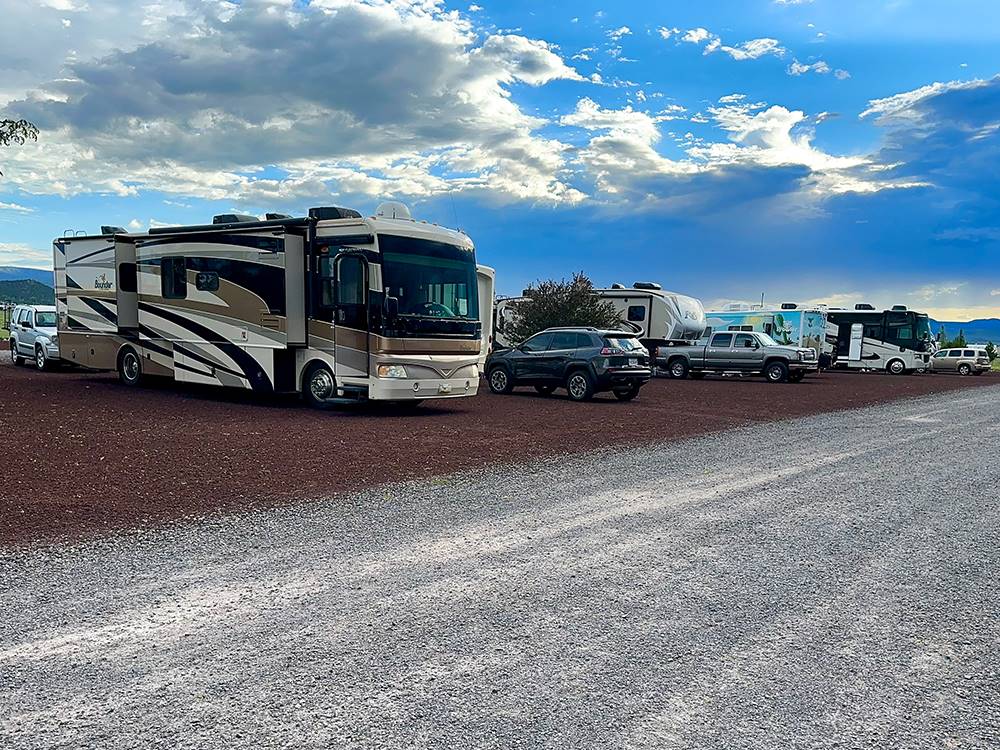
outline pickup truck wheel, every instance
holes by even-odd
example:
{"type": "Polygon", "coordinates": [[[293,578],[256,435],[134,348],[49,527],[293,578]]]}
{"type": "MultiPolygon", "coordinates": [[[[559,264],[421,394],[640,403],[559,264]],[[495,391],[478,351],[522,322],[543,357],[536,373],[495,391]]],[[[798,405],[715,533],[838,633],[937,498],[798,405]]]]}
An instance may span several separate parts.
{"type": "Polygon", "coordinates": [[[578,401],[588,401],[593,397],[594,391],[594,387],[593,382],[589,374],[583,370],[577,370],[570,373],[567,379],[566,386],[567,391],[571,400],[578,401]]]}
{"type": "Polygon", "coordinates": [[[689,373],[689,367],[686,361],[680,357],[668,363],[668,371],[671,378],[678,379],[685,379],[689,373]]]}
{"type": "Polygon", "coordinates": [[[488,382],[491,391],[496,394],[509,394],[513,388],[513,379],[504,367],[497,367],[490,371],[488,382]]]}
{"type": "Polygon", "coordinates": [[[768,364],[765,369],[765,376],[768,381],[774,383],[779,383],[787,381],[789,376],[789,370],[787,364],[780,361],[776,361],[768,364]]]}
{"type": "Polygon", "coordinates": [[[639,394],[641,386],[636,382],[625,387],[619,388],[613,391],[616,398],[620,401],[630,401],[637,397],[639,394]]]}
{"type": "Polygon", "coordinates": [[[542,395],[547,396],[552,394],[555,390],[555,386],[549,385],[536,385],[534,387],[537,392],[542,395]]]}

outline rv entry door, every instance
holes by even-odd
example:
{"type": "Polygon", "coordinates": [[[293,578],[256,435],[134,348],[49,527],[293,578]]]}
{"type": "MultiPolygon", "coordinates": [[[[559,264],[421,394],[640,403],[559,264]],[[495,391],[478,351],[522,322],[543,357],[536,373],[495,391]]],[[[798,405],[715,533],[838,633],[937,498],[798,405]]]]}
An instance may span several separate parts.
{"type": "Polygon", "coordinates": [[[366,378],[369,373],[369,351],[368,342],[369,326],[368,303],[368,264],[360,254],[343,252],[335,259],[335,280],[336,296],[334,314],[334,326],[336,379],[342,383],[345,378],[366,378]]]}
{"type": "Polygon", "coordinates": [[[851,332],[849,354],[849,360],[854,361],[860,361],[862,358],[864,325],[861,323],[854,323],[851,327],[851,332]]]}

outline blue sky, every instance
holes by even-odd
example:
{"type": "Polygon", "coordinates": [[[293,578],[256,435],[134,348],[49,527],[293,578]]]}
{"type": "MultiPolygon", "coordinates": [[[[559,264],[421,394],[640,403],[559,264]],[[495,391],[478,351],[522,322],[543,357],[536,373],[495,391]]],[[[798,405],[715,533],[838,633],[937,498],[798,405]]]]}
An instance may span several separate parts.
{"type": "Polygon", "coordinates": [[[67,0],[0,0],[0,117],[29,117],[43,129],[39,143],[0,151],[0,265],[47,265],[51,239],[67,229],[201,222],[221,210],[304,212],[309,206],[339,204],[370,212],[385,198],[404,200],[417,217],[465,229],[475,240],[481,262],[497,267],[500,292],[515,293],[536,279],[585,271],[599,284],[647,280],[715,302],[760,299],[911,305],[948,320],[1000,315],[1000,4],[983,0],[748,0],[717,2],[438,2],[434,0],[281,0],[140,2],[67,0]]]}

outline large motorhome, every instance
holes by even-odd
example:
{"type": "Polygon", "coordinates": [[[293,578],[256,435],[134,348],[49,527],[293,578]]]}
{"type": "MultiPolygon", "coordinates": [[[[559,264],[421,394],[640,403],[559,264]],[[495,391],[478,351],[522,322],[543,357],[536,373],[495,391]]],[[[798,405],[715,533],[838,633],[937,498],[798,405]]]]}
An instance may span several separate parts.
{"type": "Polygon", "coordinates": [[[731,303],[716,311],[705,311],[706,325],[704,339],[717,331],[753,331],[765,333],[780,344],[813,349],[819,359],[823,353],[827,326],[827,311],[821,306],[800,306],[794,303],[784,303],[775,308],[771,308],[743,303],[731,303]]]}
{"type": "Polygon", "coordinates": [[[663,290],[659,284],[651,282],[636,282],[631,289],[616,283],[611,288],[595,290],[599,296],[612,304],[621,316],[621,322],[636,333],[643,344],[652,352],[656,347],[692,343],[702,337],[706,325],[704,308],[700,300],[674,292],[663,290]]]}
{"type": "Polygon", "coordinates": [[[140,235],[106,225],[98,236],[65,236],[54,241],[59,336],[62,359],[94,369],[117,370],[123,383],[136,385],[144,375],[166,376],[182,381],[273,392],[301,392],[313,406],[370,400],[414,401],[471,396],[477,392],[481,336],[476,259],[473,243],[466,234],[412,219],[403,204],[390,203],[366,219],[354,210],[333,207],[313,208],[304,219],[269,213],[265,220],[234,214],[217,216],[211,225],[156,228],[140,235]]]}
{"type": "Polygon", "coordinates": [[[495,269],[481,265],[477,267],[479,310],[481,327],[481,346],[478,364],[481,372],[492,348],[494,336],[493,327],[493,320],[495,305],[495,282],[496,274],[495,269]]]}
{"type": "Polygon", "coordinates": [[[908,310],[905,306],[895,306],[890,310],[877,310],[871,305],[859,304],[852,310],[841,308],[829,308],[826,335],[827,348],[835,358],[834,366],[849,369],[884,370],[893,374],[905,374],[929,369],[931,358],[937,347],[932,338],[928,314],[908,310]]]}

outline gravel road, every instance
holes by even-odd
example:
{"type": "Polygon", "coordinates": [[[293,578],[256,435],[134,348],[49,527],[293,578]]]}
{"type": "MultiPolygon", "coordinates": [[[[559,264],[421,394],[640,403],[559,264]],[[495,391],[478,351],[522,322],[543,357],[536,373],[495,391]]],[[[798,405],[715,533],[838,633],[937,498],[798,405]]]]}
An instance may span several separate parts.
{"type": "Polygon", "coordinates": [[[0,747],[143,748],[285,747],[444,748],[1000,748],[1000,508],[997,501],[1000,388],[995,386],[743,429],[630,451],[616,449],[415,482],[322,502],[208,518],[184,525],[108,536],[83,545],[0,550],[0,747]]]}

